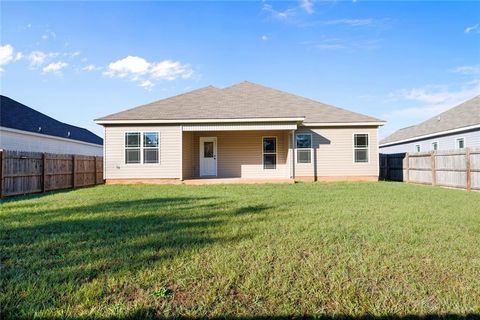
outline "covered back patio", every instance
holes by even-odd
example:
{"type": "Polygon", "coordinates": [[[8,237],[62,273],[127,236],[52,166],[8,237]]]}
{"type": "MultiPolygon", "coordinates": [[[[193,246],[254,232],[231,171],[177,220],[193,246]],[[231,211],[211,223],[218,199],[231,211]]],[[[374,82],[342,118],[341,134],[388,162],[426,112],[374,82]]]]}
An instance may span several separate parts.
{"type": "Polygon", "coordinates": [[[289,182],[293,177],[293,137],[296,124],[270,124],[250,126],[235,124],[215,126],[204,125],[184,126],[182,130],[182,180],[196,184],[201,180],[205,183],[234,183],[238,181],[244,183],[250,181],[259,183],[267,181],[289,182]]]}

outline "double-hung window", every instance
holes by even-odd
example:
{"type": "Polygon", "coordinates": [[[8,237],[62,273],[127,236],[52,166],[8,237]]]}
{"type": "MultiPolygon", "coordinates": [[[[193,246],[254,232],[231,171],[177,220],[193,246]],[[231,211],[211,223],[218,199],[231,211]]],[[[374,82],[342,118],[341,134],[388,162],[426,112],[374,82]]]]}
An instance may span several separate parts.
{"type": "Polygon", "coordinates": [[[143,157],[144,163],[159,163],[159,141],[158,132],[144,132],[143,135],[143,157]]]}
{"type": "Polygon", "coordinates": [[[141,133],[139,132],[129,132],[125,133],[125,163],[128,164],[137,164],[141,163],[141,133]]]}
{"type": "Polygon", "coordinates": [[[263,140],[263,168],[266,169],[276,169],[277,159],[277,151],[276,144],[277,146],[277,141],[276,137],[264,137],[263,140]]]}
{"type": "Polygon", "coordinates": [[[438,149],[438,141],[437,143],[436,141],[432,143],[432,150],[437,151],[438,149]]]}
{"type": "Polygon", "coordinates": [[[311,163],[312,145],[312,135],[310,134],[297,134],[296,137],[297,160],[297,163],[311,163]]]}
{"type": "Polygon", "coordinates": [[[369,142],[369,138],[368,134],[354,134],[354,162],[357,163],[368,163],[369,159],[368,156],[369,142]]]}
{"type": "Polygon", "coordinates": [[[126,132],[125,135],[125,163],[128,164],[155,164],[159,163],[159,132],[126,132]]]}

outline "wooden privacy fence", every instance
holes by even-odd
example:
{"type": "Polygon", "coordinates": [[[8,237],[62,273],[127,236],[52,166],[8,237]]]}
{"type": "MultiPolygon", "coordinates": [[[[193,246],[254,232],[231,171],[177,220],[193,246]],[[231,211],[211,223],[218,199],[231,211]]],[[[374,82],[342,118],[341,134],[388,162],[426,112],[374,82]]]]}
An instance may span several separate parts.
{"type": "Polygon", "coordinates": [[[430,152],[389,154],[380,154],[380,179],[387,180],[391,180],[458,188],[470,190],[480,190],[480,148],[467,148],[454,150],[430,152]]]}
{"type": "Polygon", "coordinates": [[[103,157],[76,155],[68,155],[18,151],[0,150],[0,197],[4,197],[18,195],[64,189],[96,185],[103,183],[103,157]]]}

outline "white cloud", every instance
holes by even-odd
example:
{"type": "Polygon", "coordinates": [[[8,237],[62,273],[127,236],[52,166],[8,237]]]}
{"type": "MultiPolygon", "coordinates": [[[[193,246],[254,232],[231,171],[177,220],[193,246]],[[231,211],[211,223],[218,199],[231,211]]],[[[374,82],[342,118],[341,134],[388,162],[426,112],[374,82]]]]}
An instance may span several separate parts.
{"type": "Polygon", "coordinates": [[[5,65],[11,62],[14,58],[14,48],[10,44],[6,44],[8,45],[0,46],[0,66],[3,65],[5,65]]]}
{"type": "Polygon", "coordinates": [[[278,11],[274,9],[273,9],[272,5],[265,3],[264,4],[262,10],[269,13],[272,17],[279,19],[286,19],[295,15],[296,14],[296,10],[292,8],[287,9],[283,11],[278,11]]]}
{"type": "Polygon", "coordinates": [[[460,66],[455,68],[451,70],[451,72],[469,75],[478,74],[480,74],[480,65],[471,65],[469,66],[460,66]]]}
{"type": "Polygon", "coordinates": [[[266,35],[262,35],[261,38],[261,40],[266,41],[268,40],[268,36],[266,35]]]}
{"type": "Polygon", "coordinates": [[[480,33],[480,24],[475,24],[477,25],[470,26],[465,28],[464,33],[480,33]]]}
{"type": "Polygon", "coordinates": [[[89,65],[88,65],[82,68],[82,70],[87,71],[92,71],[97,70],[100,68],[92,64],[91,64],[89,65]]]}
{"type": "Polygon", "coordinates": [[[312,0],[300,0],[300,7],[308,14],[312,14],[314,13],[313,2],[312,0]]]}
{"type": "Polygon", "coordinates": [[[418,106],[403,108],[395,110],[388,115],[393,116],[409,116],[430,117],[442,112],[459,104],[480,94],[480,80],[475,80],[463,84],[457,88],[453,89],[447,86],[428,86],[420,88],[407,89],[403,89],[393,93],[389,96],[395,99],[406,100],[412,101],[418,106]]]}
{"type": "Polygon", "coordinates": [[[7,44],[3,46],[0,46],[0,72],[4,72],[2,66],[19,60],[22,59],[23,55],[21,52],[16,52],[15,54],[15,50],[13,46],[9,44],[7,44]]]}
{"type": "Polygon", "coordinates": [[[48,56],[49,55],[45,53],[40,51],[32,51],[28,56],[28,60],[30,61],[30,65],[33,67],[38,67],[44,64],[48,56]]]}
{"type": "Polygon", "coordinates": [[[132,81],[138,82],[140,86],[150,91],[154,84],[153,80],[166,80],[171,81],[179,78],[186,79],[190,78],[194,72],[192,68],[187,64],[183,64],[178,61],[166,60],[159,62],[150,62],[141,57],[135,56],[129,56],[125,58],[118,60],[109,64],[104,74],[111,77],[123,78],[127,78],[132,81]]]}
{"type": "Polygon", "coordinates": [[[127,58],[121,59],[109,64],[108,69],[105,74],[112,77],[125,77],[131,75],[137,76],[146,73],[149,69],[151,65],[144,59],[140,57],[132,56],[128,56],[127,58]]]}
{"type": "Polygon", "coordinates": [[[152,89],[155,85],[154,83],[149,80],[144,80],[146,81],[142,81],[139,86],[144,88],[149,91],[153,90],[152,89]]]}
{"type": "MultiPolygon", "coordinates": [[[[418,88],[406,89],[399,90],[389,94],[389,99],[386,101],[389,106],[394,105],[399,106],[379,116],[381,118],[387,120],[387,124],[381,131],[382,138],[400,128],[417,124],[430,118],[480,94],[480,80],[473,81],[454,86],[442,85],[431,85],[418,88]]],[[[379,102],[379,97],[375,99],[379,102]]]]}
{"type": "Polygon", "coordinates": [[[62,69],[68,66],[68,63],[63,62],[61,61],[57,61],[59,62],[51,63],[42,69],[43,73],[51,73],[49,72],[56,73],[60,73],[62,69]]]}
{"type": "Polygon", "coordinates": [[[170,80],[174,80],[179,77],[186,79],[190,78],[193,74],[193,70],[187,65],[182,64],[178,61],[164,60],[164,61],[152,65],[151,72],[153,78],[159,79],[170,80]]]}

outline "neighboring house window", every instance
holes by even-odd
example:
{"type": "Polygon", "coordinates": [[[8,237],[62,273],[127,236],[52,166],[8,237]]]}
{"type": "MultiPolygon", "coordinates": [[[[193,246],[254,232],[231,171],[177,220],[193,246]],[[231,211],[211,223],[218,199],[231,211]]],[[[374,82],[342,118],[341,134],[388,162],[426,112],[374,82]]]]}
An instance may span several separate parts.
{"type": "Polygon", "coordinates": [[[420,152],[421,150],[421,148],[419,144],[418,144],[416,145],[415,146],[415,152],[420,152]]]}
{"type": "Polygon", "coordinates": [[[141,138],[141,133],[139,132],[128,132],[126,133],[125,134],[125,163],[128,164],[137,164],[141,163],[141,141],[140,136],[141,138]]]}
{"type": "Polygon", "coordinates": [[[312,145],[312,135],[310,134],[297,134],[296,138],[297,158],[297,163],[311,163],[312,145]]]}
{"type": "Polygon", "coordinates": [[[143,149],[144,163],[159,163],[159,141],[158,132],[146,132],[144,133],[143,134],[143,149]]]}
{"type": "Polygon", "coordinates": [[[368,134],[354,134],[354,162],[357,163],[367,163],[368,161],[368,149],[369,143],[368,134]]]}
{"type": "Polygon", "coordinates": [[[264,137],[263,140],[263,168],[266,169],[276,169],[277,157],[277,153],[276,144],[277,142],[276,137],[264,137]]]}
{"type": "Polygon", "coordinates": [[[437,151],[438,149],[438,142],[433,142],[432,145],[432,150],[437,151]]]}
{"type": "Polygon", "coordinates": [[[158,132],[126,132],[125,135],[125,164],[139,164],[143,162],[145,164],[152,164],[159,163],[159,136],[158,132]]]}
{"type": "Polygon", "coordinates": [[[465,148],[465,139],[463,138],[457,138],[456,141],[456,147],[457,149],[461,149],[465,148]]]}

